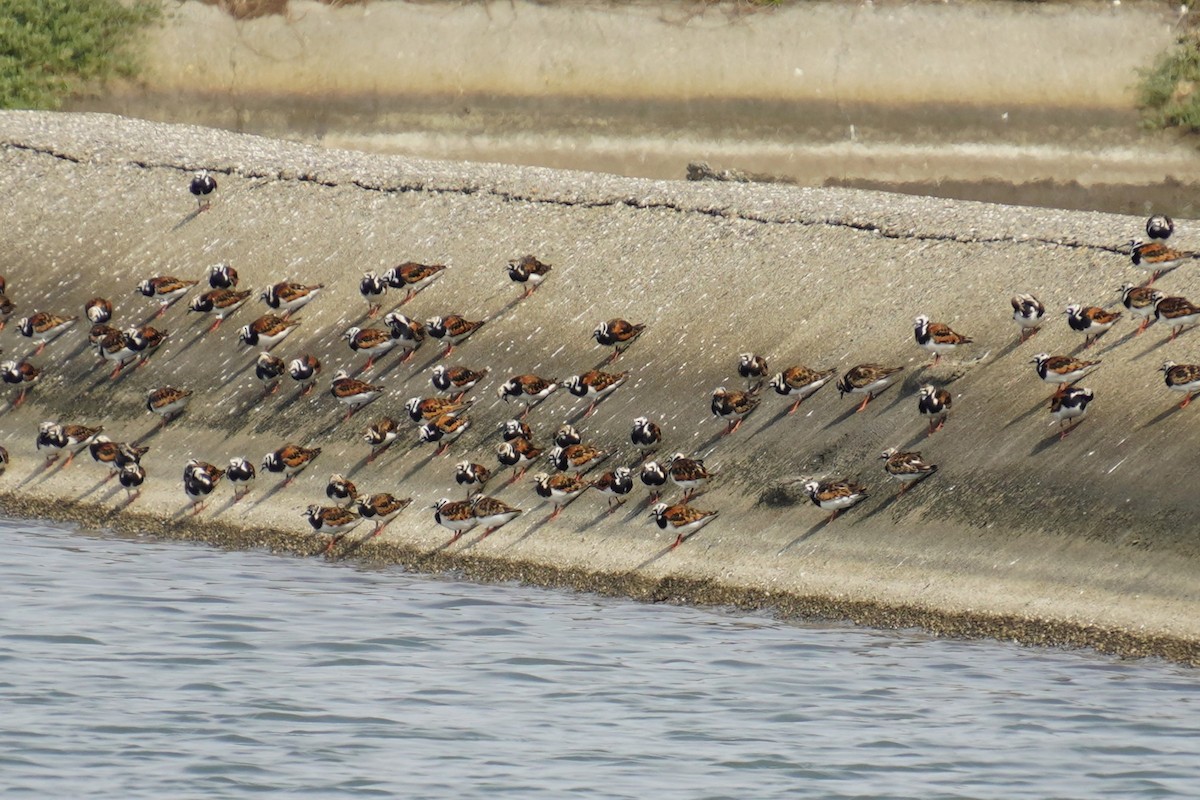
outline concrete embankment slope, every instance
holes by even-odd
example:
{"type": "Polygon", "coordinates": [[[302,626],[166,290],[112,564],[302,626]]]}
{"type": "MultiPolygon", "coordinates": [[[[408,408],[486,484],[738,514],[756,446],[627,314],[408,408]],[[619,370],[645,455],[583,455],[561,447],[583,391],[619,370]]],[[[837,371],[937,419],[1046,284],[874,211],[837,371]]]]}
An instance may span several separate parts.
{"type": "MultiPolygon", "coordinates": [[[[1,113],[4,275],[19,315],[37,310],[78,312],[97,293],[115,300],[119,322],[142,322],[154,311],[133,286],[153,274],[202,277],[208,264],[228,260],[252,289],[286,278],[327,284],[279,355],[315,352],[327,366],[318,392],[301,400],[290,385],[265,400],[252,371],[255,351],[238,344],[236,331],[266,308],[244,307],[215,334],[202,334],[209,321],[175,305],[161,321],[172,336],[146,366],[112,381],[87,348],[82,324],[32,360],[46,371],[25,405],[2,413],[0,441],[12,455],[2,499],[9,512],[75,519],[116,528],[311,554],[324,550],[299,516],[307,504],[321,501],[329,472],[349,473],[361,489],[411,495],[416,501],[382,536],[359,546],[365,527],[335,548],[334,555],[674,600],[773,606],[791,612],[1043,643],[1085,644],[1129,654],[1157,653],[1188,663],[1200,660],[1194,408],[1177,411],[1156,370],[1164,359],[1196,360],[1195,332],[1170,342],[1159,324],[1137,339],[1125,320],[1090,352],[1105,363],[1086,382],[1097,394],[1090,417],[1060,443],[1047,415],[1048,390],[1028,362],[1036,352],[1072,353],[1082,342],[1060,316],[1067,301],[1110,303],[1120,282],[1141,278],[1113,248],[1140,231],[1141,219],[962,203],[843,190],[642,181],[555,171],[366,156],[214,131],[101,116],[1,113]],[[561,392],[529,415],[540,441],[566,420],[577,420],[588,440],[619,451],[611,464],[635,458],[627,437],[631,419],[642,414],[663,422],[667,451],[701,452],[721,475],[694,504],[722,517],[677,549],[647,521],[644,491],[610,517],[599,496],[581,498],[552,523],[528,481],[491,490],[529,513],[485,540],[471,533],[452,546],[427,507],[440,496],[458,496],[451,465],[465,456],[493,466],[497,426],[515,412],[493,392],[504,376],[527,371],[558,378],[596,366],[605,355],[589,336],[598,321],[617,316],[648,323],[647,333],[615,365],[631,378],[591,419],[579,420],[585,404],[561,392]],[[456,312],[489,321],[451,360],[493,372],[475,394],[471,430],[443,458],[403,441],[370,465],[360,431],[381,414],[400,416],[405,398],[432,393],[428,377],[437,355],[429,345],[408,365],[387,358],[373,376],[387,395],[346,423],[327,389],[335,368],[360,366],[340,336],[366,312],[356,286],[362,273],[408,260],[448,263],[448,276],[403,308],[416,318],[456,312]],[[737,433],[725,438],[707,408],[714,387],[737,384],[736,354],[759,351],[778,369],[795,362],[843,370],[864,361],[905,366],[905,379],[860,413],[828,386],[788,418],[785,399],[770,395],[737,433]],[[132,505],[87,457],[65,470],[43,471],[33,442],[39,420],[104,424],[113,437],[149,443],[147,491],[132,505]],[[236,454],[257,460],[288,440],[324,448],[315,466],[284,490],[262,477],[249,500],[233,505],[226,485],[200,516],[187,517],[179,475],[189,456],[221,464],[236,454]],[[801,475],[851,475],[870,486],[872,497],[834,522],[779,482],[801,475]],[[884,447],[916,445],[942,469],[898,500],[876,457],[884,447]],[[911,319],[920,312],[950,324],[978,342],[935,368],[912,341],[911,319]],[[1038,292],[1050,309],[1050,322],[1030,343],[1017,344],[1007,298],[1016,291],[1038,292]],[[946,429],[927,439],[914,394],[925,381],[948,386],[956,402],[946,429]],[[144,406],[145,392],[165,384],[194,390],[188,413],[159,432],[144,406]],[[531,251],[555,266],[548,283],[524,302],[502,268],[508,259],[531,251]],[[215,171],[221,186],[212,209],[199,215],[185,185],[192,169],[215,171]]],[[[1170,292],[1194,293],[1194,271],[1186,266],[1159,281],[1170,292]]],[[[6,356],[33,349],[9,325],[1,340],[6,356]]],[[[1200,230],[1181,221],[1179,245],[1200,248],[1200,230]]]]}

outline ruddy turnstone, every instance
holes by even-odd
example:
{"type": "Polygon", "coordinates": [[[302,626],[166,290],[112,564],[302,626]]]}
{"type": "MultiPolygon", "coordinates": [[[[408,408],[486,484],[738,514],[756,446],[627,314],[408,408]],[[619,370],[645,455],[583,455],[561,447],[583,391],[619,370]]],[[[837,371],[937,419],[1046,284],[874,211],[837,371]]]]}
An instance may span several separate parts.
{"type": "Polygon", "coordinates": [[[929,420],[928,434],[931,435],[943,428],[952,405],[952,395],[948,390],[927,384],[920,387],[918,395],[918,412],[923,416],[927,416],[929,420]]]}
{"type": "Polygon", "coordinates": [[[315,532],[330,535],[331,537],[324,553],[329,554],[338,541],[348,532],[362,521],[358,514],[349,507],[335,506],[321,506],[313,504],[308,506],[306,510],[302,515],[306,517],[315,532]]]}
{"type": "Polygon", "coordinates": [[[445,274],[446,265],[428,265],[415,262],[405,262],[384,272],[382,278],[391,289],[403,289],[407,292],[400,305],[407,303],[414,298],[416,294],[426,288],[445,274]]]}
{"type": "Polygon", "coordinates": [[[388,417],[383,417],[370,424],[365,431],[362,438],[372,449],[367,459],[367,463],[370,463],[400,436],[400,425],[395,419],[388,417]]]}
{"type": "Polygon", "coordinates": [[[0,364],[0,375],[5,383],[21,386],[20,390],[13,403],[13,407],[21,406],[26,398],[29,387],[40,378],[41,370],[26,360],[19,361],[7,361],[0,364]]]}
{"type": "Polygon", "coordinates": [[[130,504],[140,497],[140,488],[143,484],[147,476],[145,469],[139,463],[128,463],[121,467],[117,473],[119,483],[126,489],[127,495],[126,505],[130,504]]]}
{"type": "Polygon", "coordinates": [[[230,459],[229,463],[226,469],[226,477],[233,486],[234,492],[233,502],[238,502],[251,491],[251,487],[256,478],[257,474],[255,467],[249,460],[243,457],[235,457],[230,459]]]}
{"type": "Polygon", "coordinates": [[[731,434],[739,428],[745,417],[755,410],[761,400],[757,393],[737,390],[728,390],[724,387],[719,387],[712,392],[710,408],[713,415],[727,421],[727,426],[722,435],[731,434]]]}
{"type": "Polygon", "coordinates": [[[537,494],[542,497],[551,500],[554,505],[554,510],[548,520],[554,520],[560,515],[563,509],[588,488],[588,482],[578,473],[570,473],[560,472],[553,475],[542,473],[536,473],[533,477],[537,494]]]}
{"type": "Polygon", "coordinates": [[[1010,300],[1013,310],[1013,320],[1021,330],[1019,342],[1023,342],[1038,331],[1045,315],[1045,307],[1037,297],[1031,294],[1016,294],[1010,300]]]}
{"type": "Polygon", "coordinates": [[[321,448],[309,448],[289,443],[264,457],[261,466],[264,471],[284,475],[285,479],[282,485],[287,486],[293,481],[295,477],[323,452],[321,448]]]}
{"type": "MultiPolygon", "coordinates": [[[[62,467],[66,468],[73,460],[77,454],[89,446],[103,430],[102,426],[91,427],[75,424],[68,424],[64,425],[52,422],[44,422],[39,427],[39,434],[37,440],[37,450],[44,446],[59,449],[69,449],[62,467]]],[[[57,460],[57,454],[47,461],[47,466],[57,460]]]]}
{"type": "Polygon", "coordinates": [[[483,525],[485,529],[480,538],[484,538],[521,515],[525,511],[509,505],[493,497],[478,495],[472,501],[472,510],[478,524],[483,525]]]}
{"type": "Polygon", "coordinates": [[[623,504],[625,496],[632,491],[634,485],[632,469],[625,466],[621,466],[609,471],[589,483],[589,487],[605,495],[608,499],[607,512],[611,513],[623,504]]]}
{"type": "Polygon", "coordinates": [[[826,520],[826,524],[833,521],[844,510],[860,502],[868,496],[865,487],[846,479],[821,482],[814,480],[809,480],[804,485],[804,489],[813,503],[822,509],[832,511],[830,517],[826,520]]]}
{"type": "Polygon", "coordinates": [[[489,373],[488,367],[478,372],[462,366],[447,367],[443,365],[436,365],[432,371],[431,380],[433,387],[440,392],[451,394],[453,399],[460,399],[481,380],[489,373]]]}
{"type": "Polygon", "coordinates": [[[1188,364],[1179,364],[1168,359],[1159,370],[1164,373],[1165,384],[1169,390],[1186,393],[1184,400],[1180,404],[1180,409],[1188,406],[1194,393],[1200,390],[1200,365],[1188,364]]]}
{"type": "Polygon", "coordinates": [[[512,281],[525,284],[525,288],[521,296],[522,299],[529,297],[548,276],[553,266],[542,262],[532,255],[527,255],[517,259],[509,260],[506,270],[512,281]]]}
{"type": "Polygon", "coordinates": [[[375,522],[375,527],[370,536],[378,536],[388,524],[402,511],[412,503],[412,497],[398,498],[386,492],[358,498],[356,502],[359,515],[364,519],[375,522]]]}
{"type": "Polygon", "coordinates": [[[434,518],[437,523],[454,532],[454,534],[449,543],[455,542],[467,531],[476,526],[478,522],[474,512],[473,500],[452,501],[447,498],[441,498],[434,505],[434,518]]]}
{"type": "Polygon", "coordinates": [[[555,434],[553,441],[556,446],[563,448],[573,445],[581,444],[583,440],[581,435],[575,427],[565,422],[555,434]]]}
{"type": "Polygon", "coordinates": [[[1071,384],[1079,380],[1092,369],[1100,365],[1102,361],[1082,361],[1069,356],[1054,356],[1044,353],[1040,353],[1032,358],[1030,362],[1036,364],[1035,369],[1041,380],[1053,384],[1071,384]]]}
{"type": "Polygon", "coordinates": [[[214,313],[215,320],[207,331],[212,332],[218,329],[223,319],[231,315],[247,301],[252,294],[251,290],[239,291],[232,289],[213,289],[194,298],[189,305],[189,311],[201,313],[214,313]]]}
{"type": "Polygon", "coordinates": [[[871,400],[895,381],[904,367],[888,367],[878,364],[867,363],[854,366],[841,377],[836,384],[839,391],[839,397],[848,394],[860,394],[866,395],[856,412],[864,411],[871,400]]]}
{"type": "Polygon", "coordinates": [[[407,350],[401,359],[402,363],[408,362],[413,356],[418,348],[426,341],[427,335],[425,327],[422,323],[411,319],[402,314],[393,311],[384,316],[384,322],[389,328],[393,338],[402,343],[407,350]]]}
{"type": "Polygon", "coordinates": [[[157,276],[142,281],[136,286],[135,293],[140,293],[146,297],[155,299],[159,302],[160,306],[156,316],[161,317],[169,306],[184,296],[199,281],[193,280],[185,280],[170,276],[157,276]]]}
{"type": "Polygon", "coordinates": [[[448,345],[442,354],[442,358],[448,357],[456,347],[481,327],[485,321],[469,321],[460,315],[453,314],[443,317],[433,317],[426,322],[426,330],[429,336],[440,340],[445,339],[448,345]]]}
{"type": "Polygon", "coordinates": [[[938,364],[943,353],[950,352],[959,346],[971,343],[972,339],[954,332],[949,326],[942,323],[931,322],[929,317],[919,314],[914,320],[914,334],[917,344],[925,350],[934,354],[933,366],[938,364]]]}
{"type": "Polygon", "coordinates": [[[97,346],[97,351],[104,361],[115,363],[114,369],[110,374],[110,378],[115,378],[125,366],[137,357],[137,352],[134,348],[134,344],[131,338],[125,331],[110,330],[100,341],[97,346]]]}
{"type": "Polygon", "coordinates": [[[431,420],[447,414],[458,414],[469,409],[473,405],[473,401],[456,401],[451,399],[439,397],[430,397],[424,398],[414,397],[407,400],[404,407],[410,418],[415,423],[420,423],[431,420]]]}
{"type": "Polygon", "coordinates": [[[1156,279],[1165,271],[1178,266],[1185,261],[1200,257],[1200,254],[1182,251],[1169,247],[1161,241],[1153,241],[1145,243],[1135,239],[1129,242],[1132,264],[1141,269],[1151,271],[1151,277],[1147,285],[1153,284],[1156,279]]]}
{"type": "Polygon", "coordinates": [[[266,350],[270,350],[294,330],[301,323],[297,320],[291,320],[270,314],[266,314],[240,329],[239,338],[241,342],[250,347],[261,347],[266,350]]]}
{"type": "Polygon", "coordinates": [[[1136,287],[1131,283],[1126,282],[1119,289],[1122,303],[1132,316],[1141,320],[1134,335],[1139,335],[1147,328],[1155,312],[1154,290],[1149,287],[1136,287]]]}
{"type": "Polygon", "coordinates": [[[348,343],[352,351],[367,353],[368,359],[362,371],[367,372],[372,368],[376,358],[385,354],[401,343],[399,340],[393,338],[390,332],[379,328],[367,328],[351,327],[344,333],[343,337],[348,343]]]}
{"type": "Polygon", "coordinates": [[[468,460],[462,460],[455,465],[455,479],[458,484],[466,487],[468,498],[482,490],[492,476],[492,472],[485,466],[468,460]]]}
{"type": "Polygon", "coordinates": [[[668,530],[677,534],[676,538],[671,546],[672,550],[678,547],[681,543],[713,520],[718,516],[719,511],[704,511],[688,506],[683,503],[672,505],[664,503],[658,503],[652,508],[650,515],[661,530],[668,530]]]}
{"type": "Polygon", "coordinates": [[[339,473],[333,473],[327,483],[325,491],[328,498],[336,502],[344,502],[348,505],[352,504],[359,498],[359,493],[355,484],[339,473]]]}
{"type": "Polygon", "coordinates": [[[16,307],[10,298],[2,291],[0,291],[0,330],[3,330],[6,325],[9,318],[15,313],[16,307]]]}
{"type": "Polygon", "coordinates": [[[737,369],[740,376],[746,379],[750,388],[760,385],[762,381],[769,373],[768,365],[765,358],[752,352],[739,353],[737,369]]]}
{"type": "Polygon", "coordinates": [[[189,191],[198,201],[198,211],[207,210],[211,204],[211,195],[217,190],[217,183],[214,177],[206,170],[198,170],[192,177],[189,183],[189,191]]]}
{"type": "Polygon", "coordinates": [[[239,279],[237,270],[227,263],[218,263],[209,266],[207,278],[210,288],[215,289],[234,289],[238,285],[239,279]]]}
{"type": "Polygon", "coordinates": [[[388,283],[374,271],[366,271],[359,283],[359,291],[368,304],[367,318],[372,319],[378,314],[382,306],[381,298],[387,291],[388,283]]]}
{"type": "Polygon", "coordinates": [[[796,365],[776,374],[769,380],[769,385],[777,394],[787,397],[795,397],[795,401],[787,412],[790,416],[797,411],[801,403],[831,380],[837,372],[833,369],[827,370],[814,370],[804,366],[796,365]]]}
{"type": "Polygon", "coordinates": [[[668,473],[655,461],[647,461],[642,466],[639,477],[642,483],[651,490],[651,502],[657,502],[662,493],[662,489],[668,481],[668,473]]]}
{"type": "Polygon", "coordinates": [[[271,309],[282,312],[285,319],[289,318],[296,312],[316,298],[320,291],[324,289],[324,284],[307,285],[289,281],[275,283],[260,294],[260,299],[271,309]]]}
{"type": "Polygon", "coordinates": [[[188,461],[183,474],[183,487],[185,492],[192,504],[192,515],[198,514],[203,509],[207,498],[225,475],[225,471],[211,464],[193,458],[188,461]]]}
{"type": "Polygon", "coordinates": [[[584,414],[584,418],[589,417],[595,410],[599,402],[626,382],[629,376],[629,372],[615,373],[608,373],[597,370],[590,370],[580,375],[573,376],[564,381],[563,385],[572,394],[578,397],[591,398],[591,402],[584,414]]]}
{"type": "Polygon", "coordinates": [[[630,434],[630,439],[632,443],[642,449],[644,455],[658,447],[662,439],[662,432],[660,426],[645,417],[639,417],[634,420],[630,434]]]}
{"type": "Polygon", "coordinates": [[[1147,220],[1145,226],[1145,231],[1148,237],[1152,240],[1166,240],[1171,236],[1174,230],[1174,224],[1172,219],[1168,216],[1159,214],[1150,216],[1147,220]]]}
{"type": "Polygon", "coordinates": [[[1154,311],[1156,319],[1170,324],[1171,328],[1170,340],[1173,340],[1186,327],[1200,322],[1200,308],[1189,301],[1185,298],[1176,296],[1172,297],[1165,296],[1163,292],[1155,292],[1153,296],[1155,304],[1154,311]]]}
{"type": "Polygon", "coordinates": [[[346,419],[361,408],[376,399],[384,393],[384,387],[367,383],[349,376],[346,370],[339,370],[335,375],[331,388],[331,395],[340,402],[348,407],[346,419]]]}
{"type": "Polygon", "coordinates": [[[566,446],[556,446],[549,451],[548,458],[557,470],[563,471],[571,469],[584,470],[601,462],[609,456],[608,452],[586,444],[574,444],[566,446]]]}
{"type": "Polygon", "coordinates": [[[521,416],[522,419],[527,415],[530,407],[543,401],[558,388],[557,384],[533,374],[522,374],[511,378],[497,388],[497,396],[507,402],[511,398],[515,398],[525,403],[525,408],[521,416]]]}
{"type": "Polygon", "coordinates": [[[84,309],[86,318],[94,325],[106,323],[112,319],[113,313],[113,304],[108,299],[101,297],[93,297],[85,303],[84,309]]]}
{"type": "Polygon", "coordinates": [[[530,440],[524,437],[518,437],[497,445],[496,451],[498,460],[501,465],[507,467],[511,467],[515,470],[509,482],[514,482],[524,475],[529,463],[541,456],[543,451],[535,446],[530,440]]]}
{"type": "Polygon", "coordinates": [[[124,332],[129,348],[136,354],[140,356],[139,366],[145,363],[153,352],[163,344],[169,335],[169,331],[157,329],[149,325],[128,328],[124,332]]]}
{"type": "Polygon", "coordinates": [[[440,443],[434,455],[439,456],[446,452],[450,444],[462,435],[470,426],[470,420],[466,417],[460,417],[453,413],[445,413],[421,425],[418,431],[418,439],[420,443],[440,443]]]}
{"type": "Polygon", "coordinates": [[[1050,408],[1051,416],[1058,420],[1060,429],[1059,436],[1060,440],[1066,437],[1082,419],[1086,413],[1088,405],[1094,397],[1094,392],[1090,389],[1078,387],[1068,387],[1061,393],[1055,394],[1050,401],[1050,408]],[[1074,420],[1065,430],[1061,425],[1069,420],[1074,420]]]}
{"type": "Polygon", "coordinates": [[[290,377],[300,385],[301,389],[299,396],[303,397],[311,393],[316,384],[316,379],[322,368],[321,363],[317,357],[309,353],[305,353],[288,363],[287,370],[290,377]]]}
{"type": "Polygon", "coordinates": [[[96,434],[88,448],[93,460],[97,463],[106,465],[115,471],[130,463],[140,463],[140,459],[149,451],[149,447],[128,443],[112,441],[106,434],[96,434]]]}
{"type": "Polygon", "coordinates": [[[257,358],[255,364],[255,374],[258,380],[264,384],[264,396],[272,394],[278,389],[280,380],[286,369],[284,361],[280,358],[264,350],[257,358]]]}
{"type": "Polygon", "coordinates": [[[519,437],[523,437],[532,441],[533,436],[530,427],[523,420],[517,419],[509,419],[501,427],[501,434],[504,441],[510,441],[519,437]]]}
{"type": "Polygon", "coordinates": [[[99,346],[104,339],[111,334],[120,334],[121,330],[105,323],[99,323],[94,325],[89,329],[88,338],[89,344],[95,347],[99,346]]]}
{"type": "Polygon", "coordinates": [[[40,355],[47,344],[62,334],[77,321],[79,317],[59,315],[46,312],[37,312],[31,316],[22,318],[17,323],[17,330],[19,334],[32,340],[37,346],[33,356],[40,355]]]}
{"type": "Polygon", "coordinates": [[[642,333],[646,327],[645,323],[639,324],[634,324],[618,317],[598,324],[592,335],[599,345],[603,347],[614,346],[614,351],[606,361],[610,363],[620,356],[642,333]]]}
{"type": "Polygon", "coordinates": [[[687,502],[702,488],[706,485],[713,476],[706,467],[702,459],[689,458],[683,453],[676,453],[666,462],[665,466],[670,480],[677,486],[685,492],[681,502],[687,502]]]}
{"type": "Polygon", "coordinates": [[[167,386],[148,391],[146,406],[148,411],[157,414],[162,418],[158,427],[163,428],[170,421],[182,413],[192,394],[192,390],[175,388],[167,386]]]}
{"type": "Polygon", "coordinates": [[[879,457],[884,460],[884,471],[893,479],[902,483],[898,495],[902,494],[917,482],[933,474],[938,469],[937,465],[924,462],[919,451],[901,451],[894,447],[884,450],[879,457]]]}
{"type": "Polygon", "coordinates": [[[1065,312],[1071,329],[1085,334],[1085,348],[1090,347],[1096,340],[1101,335],[1112,327],[1121,317],[1121,312],[1110,312],[1096,306],[1089,306],[1085,307],[1079,304],[1071,304],[1066,307],[1065,312]]]}

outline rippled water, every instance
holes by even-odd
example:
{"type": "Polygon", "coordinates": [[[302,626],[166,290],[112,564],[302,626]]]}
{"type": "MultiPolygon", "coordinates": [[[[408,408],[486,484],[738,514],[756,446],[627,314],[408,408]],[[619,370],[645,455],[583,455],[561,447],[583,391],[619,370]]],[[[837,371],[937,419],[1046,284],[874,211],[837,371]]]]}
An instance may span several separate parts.
{"type": "Polygon", "coordinates": [[[634,603],[513,586],[487,586],[254,553],[91,535],[30,523],[1,524],[0,603],[0,795],[45,798],[389,797],[830,798],[1195,797],[1200,781],[1200,672],[1155,661],[1120,662],[1091,653],[1031,650],[994,642],[941,641],[918,634],[781,623],[766,617],[634,603]]]}

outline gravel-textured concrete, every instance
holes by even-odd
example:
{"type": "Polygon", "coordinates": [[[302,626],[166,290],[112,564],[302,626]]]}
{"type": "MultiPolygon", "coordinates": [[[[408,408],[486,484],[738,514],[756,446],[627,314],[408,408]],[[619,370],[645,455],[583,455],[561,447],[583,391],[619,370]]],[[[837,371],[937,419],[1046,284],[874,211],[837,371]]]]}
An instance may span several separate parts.
{"type": "MultiPolygon", "coordinates": [[[[179,304],[163,318],[173,338],[146,367],[112,382],[86,349],[82,325],[34,360],[47,372],[24,406],[4,413],[0,439],[12,455],[3,503],[10,511],[308,554],[323,550],[299,517],[333,471],[349,472],[362,489],[412,495],[416,502],[383,535],[359,547],[366,526],[336,548],[333,555],[395,561],[421,568],[625,593],[649,599],[729,603],[902,626],[1200,661],[1195,532],[1198,520],[1190,408],[1176,412],[1156,370],[1164,358],[1193,360],[1194,332],[1169,343],[1159,325],[1135,340],[1126,321],[1092,350],[1105,364],[1085,383],[1098,393],[1091,415],[1073,435],[1058,443],[1029,360],[1037,351],[1072,352],[1081,342],[1060,317],[1067,300],[1110,304],[1121,281],[1141,279],[1115,247],[1140,232],[1142,220],[835,190],[640,181],[577,173],[366,156],[214,131],[101,116],[0,112],[3,270],[19,315],[37,309],[77,312],[96,293],[112,297],[122,320],[143,321],[153,309],[132,287],[142,278],[165,273],[200,278],[208,264],[229,260],[252,289],[286,278],[326,282],[328,291],[302,314],[301,331],[276,349],[285,358],[311,348],[327,365],[318,393],[299,401],[290,385],[264,402],[236,331],[266,307],[245,307],[212,336],[179,304]],[[498,493],[529,513],[483,541],[471,533],[451,547],[427,507],[440,496],[458,496],[451,465],[462,456],[494,465],[495,427],[515,410],[495,398],[496,380],[529,370],[558,378],[593,367],[605,356],[589,336],[596,322],[615,315],[649,323],[648,333],[615,364],[632,379],[582,425],[588,439],[633,457],[626,435],[633,416],[660,418],[671,450],[702,452],[721,477],[694,505],[721,510],[723,517],[671,553],[669,536],[646,523],[644,493],[607,518],[600,497],[582,497],[551,524],[527,480],[498,493]],[[476,394],[472,429],[441,459],[401,442],[370,466],[358,433],[380,414],[400,415],[405,397],[428,393],[433,346],[404,366],[388,357],[374,376],[389,394],[346,424],[327,389],[337,366],[357,364],[339,334],[363,316],[357,277],[408,259],[448,263],[449,275],[403,309],[417,318],[455,311],[490,321],[452,360],[494,372],[476,394]],[[733,364],[740,350],[761,351],[777,369],[792,363],[845,368],[866,360],[906,366],[905,379],[859,415],[828,386],[788,418],[784,399],[769,395],[738,433],[721,440],[707,400],[718,384],[740,385],[733,364]],[[38,420],[103,422],[114,438],[144,438],[151,446],[148,488],[131,508],[113,513],[124,497],[86,457],[65,471],[44,472],[33,444],[38,420]],[[317,464],[286,490],[261,478],[250,499],[232,506],[227,485],[200,517],[187,518],[179,477],[189,456],[220,463],[239,453],[257,460],[288,439],[324,447],[317,464]],[[822,513],[777,484],[803,474],[852,475],[868,484],[873,496],[827,527],[822,513]],[[915,444],[943,469],[898,500],[880,469],[879,450],[915,444]],[[949,323],[978,343],[935,369],[912,341],[911,318],[920,312],[949,323]],[[146,390],[165,383],[191,388],[197,395],[186,415],[158,434],[143,405],[146,390]],[[914,392],[926,380],[950,386],[956,405],[946,429],[926,440],[914,392]],[[1018,346],[1007,300],[1014,291],[1035,291],[1053,317],[1032,341],[1018,346]],[[547,284],[520,304],[502,265],[529,251],[556,265],[547,284]],[[214,169],[222,186],[212,209],[198,216],[185,184],[191,169],[214,169]]],[[[560,394],[529,415],[542,441],[584,405],[560,394]]],[[[1193,273],[1187,266],[1159,281],[1167,291],[1192,293],[1193,273]]],[[[1200,246],[1196,227],[1180,220],[1179,246],[1200,246]]],[[[10,327],[2,336],[6,355],[29,349],[10,327]]]]}

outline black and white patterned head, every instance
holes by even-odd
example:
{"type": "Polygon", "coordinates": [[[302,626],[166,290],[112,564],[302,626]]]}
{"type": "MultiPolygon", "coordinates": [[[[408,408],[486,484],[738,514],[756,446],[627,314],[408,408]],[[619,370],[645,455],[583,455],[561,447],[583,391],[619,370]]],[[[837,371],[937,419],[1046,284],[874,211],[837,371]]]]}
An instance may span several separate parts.
{"type": "Polygon", "coordinates": [[[582,437],[572,425],[568,424],[563,424],[556,433],[554,439],[555,444],[559,447],[566,447],[575,444],[580,444],[582,441],[582,437]]]}
{"type": "Polygon", "coordinates": [[[1166,240],[1171,236],[1174,230],[1174,225],[1173,221],[1169,216],[1163,215],[1153,215],[1148,218],[1145,226],[1145,230],[1148,237],[1153,240],[1166,240]]]}
{"type": "Polygon", "coordinates": [[[640,474],[640,479],[645,486],[654,487],[664,486],[668,478],[666,471],[655,461],[647,461],[642,467],[640,474]]]}
{"type": "Polygon", "coordinates": [[[385,293],[387,288],[387,284],[379,275],[372,271],[364,272],[359,288],[361,294],[367,297],[371,297],[385,293]]]}
{"type": "Polygon", "coordinates": [[[440,339],[444,337],[447,331],[444,318],[440,316],[435,316],[426,321],[425,325],[427,333],[434,338],[440,339]]]}

